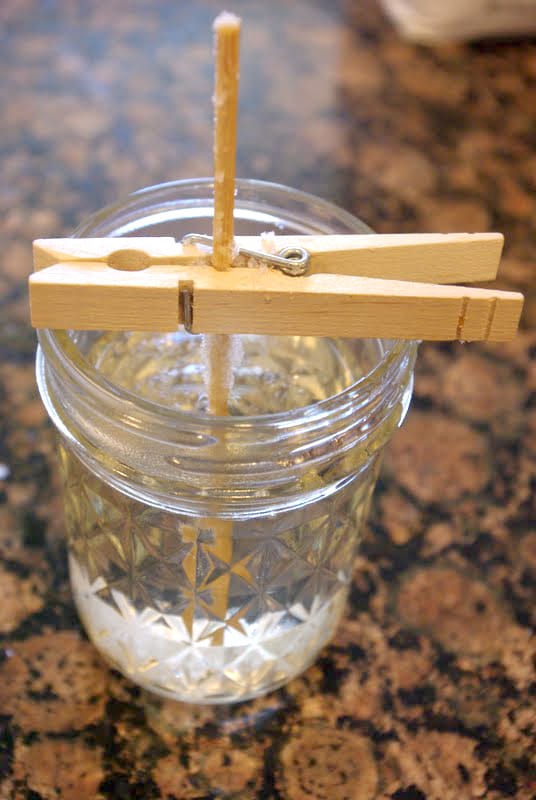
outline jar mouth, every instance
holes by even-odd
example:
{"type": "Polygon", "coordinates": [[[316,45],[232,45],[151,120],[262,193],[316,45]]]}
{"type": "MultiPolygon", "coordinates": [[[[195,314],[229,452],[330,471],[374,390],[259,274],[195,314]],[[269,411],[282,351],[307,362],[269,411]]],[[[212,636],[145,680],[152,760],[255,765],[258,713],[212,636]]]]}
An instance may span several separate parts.
{"type": "Polygon", "coordinates": [[[382,375],[389,371],[390,366],[398,363],[409,357],[415,348],[415,343],[397,340],[381,340],[385,349],[383,355],[371,369],[344,389],[318,401],[288,410],[262,414],[231,416],[210,416],[205,412],[197,412],[163,405],[139,395],[111,381],[89,362],[71,338],[68,331],[47,330],[38,330],[39,343],[47,359],[68,359],[69,370],[75,373],[79,391],[108,398],[112,401],[121,401],[140,410],[146,418],[153,418],[155,422],[179,425],[196,426],[210,421],[211,426],[233,428],[260,426],[296,421],[303,422],[304,417],[323,416],[335,407],[340,407],[348,402],[359,403],[360,397],[365,401],[369,398],[382,375]]]}
{"type": "MultiPolygon", "coordinates": [[[[141,201],[139,206],[143,207],[154,198],[168,192],[173,193],[179,191],[189,197],[204,195],[212,201],[214,188],[214,179],[210,177],[200,177],[174,180],[139,188],[115,203],[108,204],[84,220],[73,232],[72,238],[101,235],[97,230],[103,222],[108,220],[124,207],[127,202],[137,206],[136,201],[141,201]]],[[[246,196],[257,191],[263,195],[270,193],[276,195],[279,202],[286,199],[302,206],[310,212],[332,213],[336,211],[337,222],[346,229],[346,233],[370,233],[374,232],[366,223],[349,212],[329,201],[307,192],[280,183],[255,179],[235,178],[235,197],[246,196]]],[[[319,232],[315,224],[315,232],[319,232]]]]}
{"type": "MultiPolygon", "coordinates": [[[[70,332],[46,329],[38,332],[40,344],[47,358],[59,359],[67,362],[80,391],[95,396],[107,397],[112,402],[121,401],[131,408],[139,410],[147,420],[153,419],[155,423],[195,428],[210,421],[211,427],[233,429],[248,427],[291,425],[312,417],[321,417],[350,402],[354,406],[367,401],[374,392],[381,377],[393,367],[409,358],[416,347],[414,342],[398,340],[379,340],[382,355],[370,369],[346,387],[324,399],[288,410],[262,414],[217,417],[198,412],[166,406],[146,398],[114,383],[93,366],[77,346],[70,332]]],[[[147,208],[153,199],[160,198],[163,194],[179,192],[188,198],[201,197],[205,203],[211,203],[214,182],[212,178],[194,178],[163,183],[143,188],[132,193],[124,200],[101,209],[76,229],[72,237],[108,235],[99,231],[102,226],[129,205],[135,208],[147,208]]],[[[351,214],[316,196],[278,183],[256,180],[236,179],[237,195],[247,197],[259,193],[261,197],[274,195],[274,207],[285,197],[295,205],[300,206],[321,217],[335,214],[340,231],[373,233],[367,226],[351,214]]],[[[166,203],[159,203],[160,214],[165,213],[166,203]]],[[[332,229],[332,221],[325,227],[332,229]]],[[[121,226],[116,225],[115,230],[121,230],[121,226]]]]}

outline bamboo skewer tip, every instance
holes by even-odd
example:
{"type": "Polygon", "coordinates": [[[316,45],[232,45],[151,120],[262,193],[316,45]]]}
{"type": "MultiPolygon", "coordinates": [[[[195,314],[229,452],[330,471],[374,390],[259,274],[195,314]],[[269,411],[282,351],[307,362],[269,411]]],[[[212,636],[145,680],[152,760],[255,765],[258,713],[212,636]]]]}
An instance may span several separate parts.
{"type": "Polygon", "coordinates": [[[213,30],[215,33],[219,32],[240,30],[241,24],[241,18],[232,12],[229,12],[224,10],[214,19],[213,26],[213,30]]]}

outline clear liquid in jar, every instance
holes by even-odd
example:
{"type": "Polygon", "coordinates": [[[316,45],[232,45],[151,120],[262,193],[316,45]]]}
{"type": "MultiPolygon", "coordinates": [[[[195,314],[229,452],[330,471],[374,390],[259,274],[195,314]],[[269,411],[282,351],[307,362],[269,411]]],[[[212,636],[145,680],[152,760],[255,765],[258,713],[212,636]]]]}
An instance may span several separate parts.
{"type": "MultiPolygon", "coordinates": [[[[226,564],[217,545],[218,523],[166,511],[126,496],[89,471],[64,447],[62,453],[72,586],[77,606],[91,639],[115,667],[146,688],[166,696],[191,702],[216,702],[242,700],[276,687],[303,670],[332,636],[344,607],[354,550],[376,476],[369,472],[360,484],[304,508],[255,520],[234,520],[232,527],[232,549],[226,564]],[[214,612],[219,591],[227,592],[225,619],[214,612]]],[[[268,413],[321,399],[345,387],[357,368],[344,359],[344,347],[333,357],[337,344],[326,340],[260,340],[255,336],[244,343],[244,359],[233,389],[233,414],[268,413]]],[[[157,402],[163,400],[177,407],[200,411],[205,402],[199,338],[184,335],[106,334],[94,340],[87,355],[100,371],[128,390],[157,402]]]]}

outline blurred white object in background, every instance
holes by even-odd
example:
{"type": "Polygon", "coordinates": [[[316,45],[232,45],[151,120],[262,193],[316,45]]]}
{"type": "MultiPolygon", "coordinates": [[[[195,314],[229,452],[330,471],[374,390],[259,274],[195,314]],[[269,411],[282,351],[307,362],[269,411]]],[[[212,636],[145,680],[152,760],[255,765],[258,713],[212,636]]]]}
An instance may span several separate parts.
{"type": "Polygon", "coordinates": [[[496,37],[518,35],[529,35],[536,32],[536,0],[448,0],[381,0],[386,11],[394,22],[402,36],[413,41],[428,43],[447,41],[461,41],[489,37],[496,37]]]}

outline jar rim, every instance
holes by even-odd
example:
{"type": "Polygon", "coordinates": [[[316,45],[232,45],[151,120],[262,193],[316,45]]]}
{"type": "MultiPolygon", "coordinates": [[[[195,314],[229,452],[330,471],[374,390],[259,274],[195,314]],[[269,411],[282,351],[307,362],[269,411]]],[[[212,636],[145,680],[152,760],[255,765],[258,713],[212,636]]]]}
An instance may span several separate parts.
{"type": "MultiPolygon", "coordinates": [[[[46,356],[54,356],[66,361],[81,382],[79,389],[107,396],[112,401],[122,400],[139,410],[144,416],[162,424],[174,422],[188,428],[194,428],[207,422],[207,414],[162,405],[119,386],[107,378],[85,358],[67,331],[43,329],[38,331],[40,344],[46,356]]],[[[237,416],[210,416],[210,423],[215,429],[268,426],[303,422],[305,416],[323,416],[350,401],[353,405],[361,398],[369,398],[379,380],[395,364],[403,361],[410,356],[416,345],[414,341],[394,340],[381,340],[385,349],[382,355],[370,370],[342,390],[326,398],[307,405],[288,410],[265,414],[237,416]]],[[[85,220],[73,233],[74,238],[86,235],[93,227],[127,206],[130,202],[168,190],[201,187],[205,190],[213,188],[213,178],[204,177],[175,180],[153,185],[136,190],[117,202],[106,206],[85,220]]],[[[278,183],[252,179],[236,179],[237,190],[248,188],[273,191],[335,214],[341,223],[351,228],[372,231],[358,218],[327,200],[306,192],[278,183]]]]}

